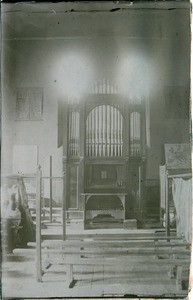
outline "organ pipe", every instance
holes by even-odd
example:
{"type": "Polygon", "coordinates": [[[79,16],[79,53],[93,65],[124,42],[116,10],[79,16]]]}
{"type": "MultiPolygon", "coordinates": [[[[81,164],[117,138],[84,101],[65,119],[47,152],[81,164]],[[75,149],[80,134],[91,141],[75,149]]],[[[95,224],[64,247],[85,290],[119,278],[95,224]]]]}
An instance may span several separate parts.
{"type": "Polygon", "coordinates": [[[74,111],[69,114],[69,156],[78,156],[79,154],[79,112],[74,112],[74,111]]]}
{"type": "Polygon", "coordinates": [[[122,156],[122,142],[123,118],[121,112],[116,108],[112,106],[108,105],[101,105],[94,108],[89,114],[87,118],[86,127],[86,154],[89,156],[122,156]]]}
{"type": "Polygon", "coordinates": [[[140,156],[141,149],[140,140],[140,134],[141,136],[140,127],[140,121],[141,123],[140,117],[140,113],[138,112],[132,112],[130,115],[130,152],[131,156],[135,157],[136,156],[140,156]]]}
{"type": "Polygon", "coordinates": [[[104,105],[103,104],[102,109],[103,113],[102,111],[103,119],[103,153],[102,151],[104,157],[105,155],[105,141],[106,143],[105,138],[105,131],[106,127],[105,129],[106,125],[106,124],[105,120],[106,122],[105,117],[105,110],[106,106],[104,105]]]}

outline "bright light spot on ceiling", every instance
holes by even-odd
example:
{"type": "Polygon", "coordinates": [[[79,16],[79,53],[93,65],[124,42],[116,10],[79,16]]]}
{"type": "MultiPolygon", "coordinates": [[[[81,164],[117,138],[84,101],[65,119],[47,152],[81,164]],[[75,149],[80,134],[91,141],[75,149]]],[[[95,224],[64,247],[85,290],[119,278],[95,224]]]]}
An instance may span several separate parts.
{"type": "Polygon", "coordinates": [[[153,86],[153,73],[151,65],[151,61],[142,55],[135,53],[133,53],[133,54],[125,56],[125,57],[121,59],[118,69],[117,74],[117,81],[120,89],[120,93],[130,98],[135,99],[142,98],[148,95],[149,90],[152,90],[153,86]]]}
{"type": "Polygon", "coordinates": [[[72,53],[65,55],[66,56],[62,59],[61,60],[59,66],[58,64],[57,76],[58,78],[57,82],[58,82],[61,93],[62,93],[69,97],[81,97],[84,93],[88,93],[88,91],[93,81],[93,70],[90,62],[89,57],[87,57],[83,54],[79,53],[79,54],[75,53],[72,53]]]}

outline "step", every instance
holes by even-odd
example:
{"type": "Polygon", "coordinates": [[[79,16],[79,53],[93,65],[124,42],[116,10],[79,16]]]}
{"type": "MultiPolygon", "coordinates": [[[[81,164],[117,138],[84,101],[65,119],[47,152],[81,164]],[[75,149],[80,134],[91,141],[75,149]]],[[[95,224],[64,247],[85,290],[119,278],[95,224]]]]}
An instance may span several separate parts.
{"type": "Polygon", "coordinates": [[[79,219],[83,220],[84,218],[84,211],[74,211],[68,210],[67,213],[67,219],[71,219],[69,220],[74,219],[79,219]]]}
{"type": "Polygon", "coordinates": [[[50,222],[45,222],[43,223],[45,227],[46,228],[50,228],[57,227],[55,228],[60,227],[62,226],[62,223],[50,222]]]}
{"type": "MultiPolygon", "coordinates": [[[[52,207],[52,212],[55,211],[55,212],[58,211],[62,211],[62,207],[52,207]]],[[[50,207],[43,207],[42,210],[49,212],[50,212],[50,207]]]]}
{"type": "Polygon", "coordinates": [[[37,254],[36,253],[36,248],[17,248],[13,250],[13,254],[17,255],[18,256],[24,256],[29,255],[29,256],[37,254]]]}

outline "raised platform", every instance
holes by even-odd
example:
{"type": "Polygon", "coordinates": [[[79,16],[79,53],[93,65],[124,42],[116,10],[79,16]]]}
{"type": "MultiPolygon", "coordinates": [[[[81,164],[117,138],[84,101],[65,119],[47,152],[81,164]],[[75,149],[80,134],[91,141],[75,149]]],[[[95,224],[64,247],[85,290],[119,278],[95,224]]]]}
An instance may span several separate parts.
{"type": "Polygon", "coordinates": [[[124,220],[123,223],[123,228],[126,229],[137,229],[137,220],[135,219],[127,219],[129,220],[124,220]]]}

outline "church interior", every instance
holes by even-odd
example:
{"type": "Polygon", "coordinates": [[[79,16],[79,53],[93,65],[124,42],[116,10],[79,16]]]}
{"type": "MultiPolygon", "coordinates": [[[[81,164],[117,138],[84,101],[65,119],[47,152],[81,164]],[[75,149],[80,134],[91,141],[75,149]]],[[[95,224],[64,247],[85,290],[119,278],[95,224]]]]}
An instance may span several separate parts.
{"type": "Polygon", "coordinates": [[[28,2],[2,5],[2,138],[1,183],[2,289],[4,298],[71,297],[137,297],[186,297],[193,284],[189,278],[190,266],[192,225],[191,154],[190,60],[191,38],[189,1],[81,2],[41,3],[28,2]]]}

